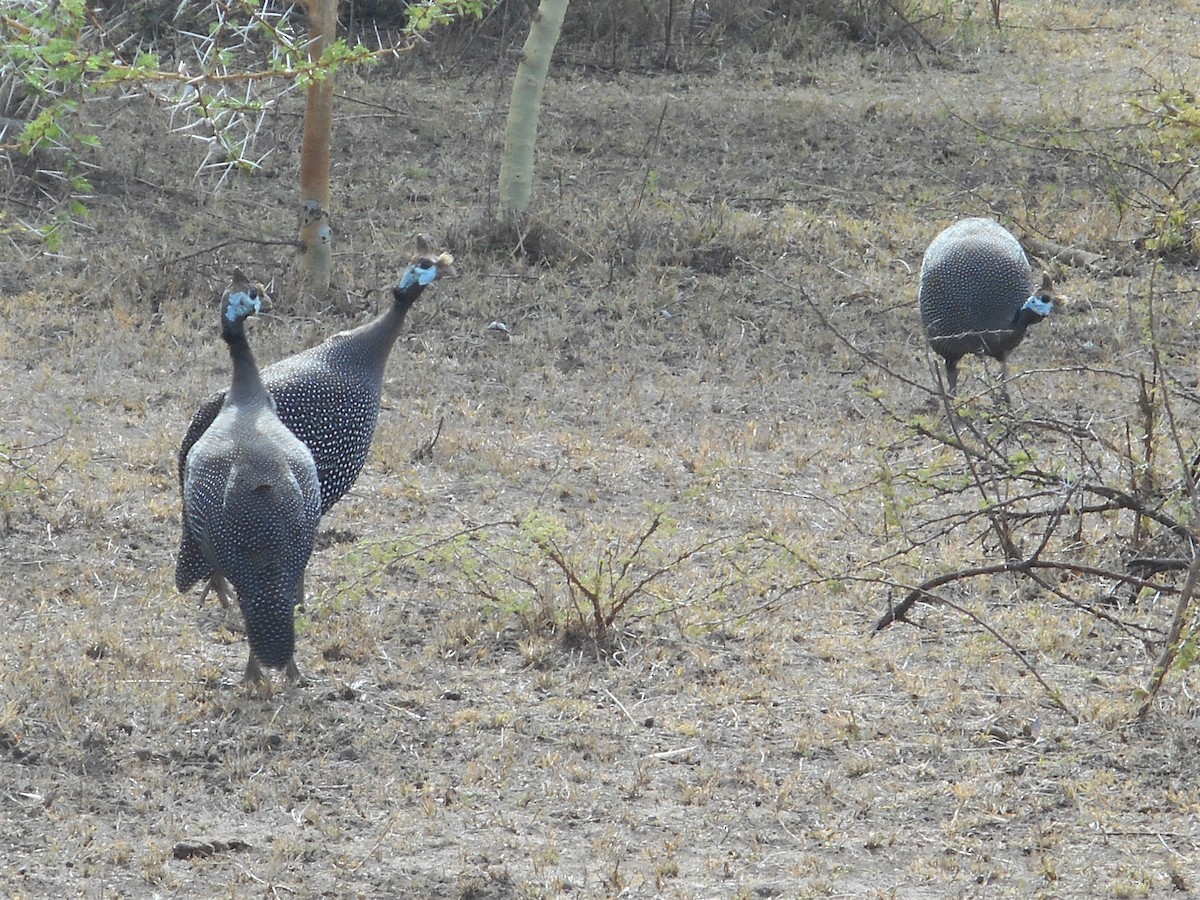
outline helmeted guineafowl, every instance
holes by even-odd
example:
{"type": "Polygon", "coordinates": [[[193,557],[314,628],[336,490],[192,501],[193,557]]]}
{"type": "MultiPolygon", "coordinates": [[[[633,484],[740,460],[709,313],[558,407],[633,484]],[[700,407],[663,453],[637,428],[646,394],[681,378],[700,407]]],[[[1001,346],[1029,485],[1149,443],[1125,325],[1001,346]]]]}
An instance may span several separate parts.
{"type": "Polygon", "coordinates": [[[921,267],[919,301],[922,322],[932,349],[944,358],[949,392],[955,392],[959,360],[966,354],[982,354],[999,360],[1006,375],[1007,355],[1023,340],[1027,327],[1040,321],[1054,310],[1052,287],[1048,276],[1044,276],[1041,290],[1031,292],[1031,267],[1019,242],[1008,230],[989,218],[966,218],[944,229],[926,249],[921,267]]]}
{"type": "MultiPolygon", "coordinates": [[[[279,418],[311,450],[321,487],[321,514],[333,506],[353,485],[366,459],[377,422],[385,368],[391,350],[402,329],[407,312],[437,275],[453,271],[451,255],[445,253],[435,258],[423,257],[410,264],[392,290],[393,301],[388,310],[366,325],[334,335],[322,343],[263,369],[262,381],[274,400],[279,418]]],[[[179,453],[180,478],[190,449],[209,428],[224,400],[224,391],[210,396],[193,416],[179,453]]],[[[206,591],[214,587],[223,606],[229,607],[228,587],[187,544],[186,530],[181,555],[187,555],[193,570],[200,569],[195,579],[212,574],[206,591]]]]}
{"type": "Polygon", "coordinates": [[[245,621],[250,650],[245,680],[265,684],[262,666],[284,669],[289,680],[301,679],[294,660],[294,607],[303,600],[303,575],[310,556],[320,515],[320,484],[311,453],[280,421],[262,381],[245,333],[244,319],[260,311],[261,293],[237,270],[221,304],[222,339],[227,343],[233,367],[232,381],[213,420],[182,458],[183,540],[175,580],[181,593],[210,572],[234,587],[245,621]],[[198,551],[201,565],[187,555],[198,551]]]}

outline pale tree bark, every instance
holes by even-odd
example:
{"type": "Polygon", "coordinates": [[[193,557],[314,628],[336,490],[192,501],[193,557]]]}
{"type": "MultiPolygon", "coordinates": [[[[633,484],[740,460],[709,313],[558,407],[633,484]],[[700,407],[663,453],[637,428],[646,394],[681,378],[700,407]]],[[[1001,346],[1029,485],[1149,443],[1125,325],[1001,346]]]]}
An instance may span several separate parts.
{"type": "Polygon", "coordinates": [[[529,34],[525,43],[523,57],[517,69],[506,127],[504,155],[500,171],[499,198],[502,211],[507,214],[525,212],[531,199],[535,145],[542,94],[552,55],[558,39],[569,0],[542,0],[534,15],[529,34]]]}
{"type": "MultiPolygon", "coordinates": [[[[324,77],[313,81],[308,88],[300,164],[300,182],[301,194],[299,239],[304,249],[300,268],[302,285],[308,294],[320,298],[328,292],[332,277],[332,230],[329,220],[330,194],[330,157],[334,82],[332,73],[326,73],[324,77]]],[[[337,0],[305,0],[309,21],[309,59],[315,63],[336,38],[337,0]]]]}

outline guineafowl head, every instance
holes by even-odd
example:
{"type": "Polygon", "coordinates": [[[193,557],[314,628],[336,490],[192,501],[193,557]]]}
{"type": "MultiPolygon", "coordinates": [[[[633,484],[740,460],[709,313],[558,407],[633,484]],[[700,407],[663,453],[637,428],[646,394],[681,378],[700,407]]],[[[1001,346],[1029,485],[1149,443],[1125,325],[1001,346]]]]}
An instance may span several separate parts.
{"type": "Polygon", "coordinates": [[[232,276],[231,284],[223,296],[221,308],[223,337],[228,338],[242,333],[245,320],[251,316],[260,314],[265,293],[260,285],[251,285],[246,277],[239,269],[235,269],[232,276]]]}
{"type": "Polygon", "coordinates": [[[1014,321],[1014,329],[1018,329],[1023,332],[1028,325],[1037,323],[1049,316],[1055,309],[1055,297],[1052,284],[1048,274],[1043,274],[1042,287],[1027,299],[1018,311],[1014,321]]]}
{"type": "Polygon", "coordinates": [[[1044,273],[1041,287],[1024,301],[1015,314],[1009,334],[997,343],[992,350],[992,354],[1003,363],[1008,353],[1021,343],[1029,326],[1041,322],[1055,311],[1056,305],[1052,284],[1048,275],[1044,273]]]}
{"type": "Polygon", "coordinates": [[[453,256],[448,253],[443,253],[435,257],[423,256],[413,261],[406,269],[393,289],[393,297],[397,303],[410,305],[418,298],[425,287],[441,275],[454,275],[453,256]]]}

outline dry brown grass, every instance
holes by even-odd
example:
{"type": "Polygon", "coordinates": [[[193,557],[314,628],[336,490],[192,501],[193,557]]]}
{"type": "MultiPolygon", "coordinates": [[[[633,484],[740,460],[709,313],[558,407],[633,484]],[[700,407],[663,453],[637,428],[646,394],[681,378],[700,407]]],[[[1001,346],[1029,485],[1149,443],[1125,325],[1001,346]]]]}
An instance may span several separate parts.
{"type": "MultiPolygon", "coordinates": [[[[1134,722],[1175,601],[1168,593],[1119,594],[1106,580],[1072,575],[1058,596],[1009,575],[959,582],[942,594],[962,610],[918,604],[907,625],[869,634],[888,601],[929,576],[1004,558],[982,524],[940,525],[980,508],[958,453],[919,430],[943,432],[915,309],[916,270],[928,239],[958,215],[993,213],[1025,236],[1108,254],[1115,263],[1090,270],[1053,263],[1071,306],[1033,333],[1012,359],[1011,408],[994,403],[995,368],[964,363],[966,421],[1069,478],[1085,452],[1100,478],[1122,485],[1152,469],[1170,513],[1191,521],[1161,406],[1154,460],[1138,469],[1137,375],[1152,373],[1146,297],[1155,297],[1162,370],[1189,454],[1195,422],[1193,269],[1150,260],[1134,245],[1146,218],[1110,202],[1121,169],[1087,154],[1126,146],[1120,102],[1156,79],[1195,77],[1175,42],[1195,11],[1185,4],[1159,17],[1101,3],[1005,5],[1005,32],[937,22],[946,53],[852,46],[787,54],[722,44],[685,71],[557,69],[546,93],[534,221],[518,242],[491,220],[505,92],[463,66],[450,78],[416,68],[347,77],[339,91],[378,105],[340,105],[335,183],[340,289],[368,315],[424,231],[454,251],[461,275],[427,291],[394,353],[376,445],[355,491],[325,518],[299,626],[298,663],[315,683],[261,700],[237,687],[245,638],[225,630],[220,610],[171,589],[179,515],[173,455],[192,408],[228,375],[215,327],[215,287],[234,263],[269,284],[276,306],[251,333],[259,360],[275,360],[359,319],[289,309],[291,263],[282,247],[248,241],[291,236],[299,118],[273,118],[269,171],[215,194],[190,178],[195,150],[161,132],[157,111],[140,100],[111,105],[90,219],[53,255],[15,229],[3,234],[0,306],[0,531],[6,624],[0,643],[0,818],[7,843],[0,874],[6,895],[550,897],[950,896],[1141,897],[1196,890],[1195,672],[1172,671],[1148,721],[1134,722]],[[586,585],[616,612],[598,634],[586,585]],[[1087,422],[1094,443],[1036,425],[1087,422]],[[412,459],[438,433],[430,459],[412,459]]],[[[1085,517],[1071,558],[1114,566],[1138,547],[1131,514],[1085,517]]],[[[9,223],[37,214],[19,182],[9,182],[9,223]]]]}

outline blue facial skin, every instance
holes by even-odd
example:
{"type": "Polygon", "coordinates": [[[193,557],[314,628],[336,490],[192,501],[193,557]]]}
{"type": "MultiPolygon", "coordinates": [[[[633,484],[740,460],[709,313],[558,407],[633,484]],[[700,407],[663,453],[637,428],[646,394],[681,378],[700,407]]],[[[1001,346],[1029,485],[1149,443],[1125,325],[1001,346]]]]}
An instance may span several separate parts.
{"type": "Polygon", "coordinates": [[[261,308],[261,303],[257,289],[252,289],[248,292],[241,290],[230,295],[229,302],[225,313],[226,317],[231,323],[259,313],[261,308]]]}
{"type": "Polygon", "coordinates": [[[399,286],[402,290],[411,286],[415,283],[425,286],[432,282],[437,276],[437,266],[433,264],[428,265],[414,264],[407,269],[402,278],[399,286]]]}
{"type": "Polygon", "coordinates": [[[1025,302],[1022,308],[1031,311],[1044,318],[1050,315],[1054,309],[1054,302],[1035,295],[1028,298],[1025,302]]]}

